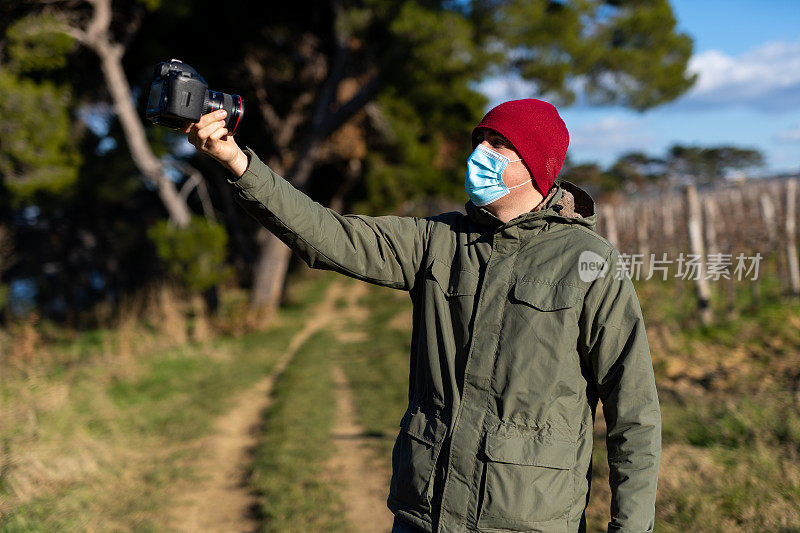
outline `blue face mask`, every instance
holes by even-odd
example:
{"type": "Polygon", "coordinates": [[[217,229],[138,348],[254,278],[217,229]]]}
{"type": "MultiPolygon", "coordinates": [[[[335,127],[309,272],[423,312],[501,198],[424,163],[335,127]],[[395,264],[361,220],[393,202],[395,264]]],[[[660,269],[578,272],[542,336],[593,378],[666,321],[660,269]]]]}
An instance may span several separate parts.
{"type": "Polygon", "coordinates": [[[470,199],[477,206],[484,206],[509,194],[510,190],[522,186],[532,179],[527,180],[521,184],[511,187],[506,186],[502,179],[502,174],[509,163],[521,161],[523,159],[510,160],[503,155],[483,145],[479,144],[467,160],[467,174],[465,182],[465,189],[470,199]]]}

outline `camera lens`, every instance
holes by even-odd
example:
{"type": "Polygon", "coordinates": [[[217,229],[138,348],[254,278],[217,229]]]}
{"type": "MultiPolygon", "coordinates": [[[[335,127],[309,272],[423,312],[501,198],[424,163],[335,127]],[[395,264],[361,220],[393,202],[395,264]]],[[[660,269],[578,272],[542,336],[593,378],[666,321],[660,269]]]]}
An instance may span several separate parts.
{"type": "Polygon", "coordinates": [[[232,95],[225,93],[216,91],[208,90],[208,100],[204,114],[212,112],[223,108],[227,113],[225,126],[229,135],[233,135],[237,128],[244,112],[244,106],[243,99],[238,95],[232,95]]]}

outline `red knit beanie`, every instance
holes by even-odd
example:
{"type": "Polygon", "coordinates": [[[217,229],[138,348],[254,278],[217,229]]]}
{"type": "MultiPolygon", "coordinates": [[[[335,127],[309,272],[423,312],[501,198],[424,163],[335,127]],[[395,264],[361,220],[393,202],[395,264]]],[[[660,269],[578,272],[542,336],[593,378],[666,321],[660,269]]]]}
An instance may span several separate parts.
{"type": "Polygon", "coordinates": [[[553,105],[537,99],[522,99],[505,102],[490,110],[472,132],[473,150],[477,145],[477,129],[482,128],[490,128],[498,132],[511,142],[531,174],[535,185],[541,194],[546,196],[554,182],[564,162],[569,142],[569,136],[566,126],[553,105]]]}

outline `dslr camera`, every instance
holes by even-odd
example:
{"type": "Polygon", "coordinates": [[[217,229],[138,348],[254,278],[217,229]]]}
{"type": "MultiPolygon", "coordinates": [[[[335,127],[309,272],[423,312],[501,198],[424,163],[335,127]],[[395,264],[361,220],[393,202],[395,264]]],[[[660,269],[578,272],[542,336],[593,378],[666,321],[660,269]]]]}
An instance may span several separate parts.
{"type": "Polygon", "coordinates": [[[225,126],[230,136],[234,134],[244,112],[244,103],[240,96],[209,90],[206,81],[195,69],[179,60],[173,59],[168,62],[158,63],[155,67],[147,104],[146,116],[151,122],[172,129],[182,129],[189,124],[198,122],[202,115],[224,108],[227,112],[225,126]]]}

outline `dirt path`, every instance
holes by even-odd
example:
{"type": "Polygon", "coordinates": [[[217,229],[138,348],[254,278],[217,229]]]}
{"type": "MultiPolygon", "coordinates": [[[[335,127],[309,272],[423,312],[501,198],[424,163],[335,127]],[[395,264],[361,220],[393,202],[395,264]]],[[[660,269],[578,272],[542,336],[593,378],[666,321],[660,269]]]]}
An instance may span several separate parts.
{"type": "Polygon", "coordinates": [[[314,314],[292,340],[271,374],[237,396],[230,411],[218,419],[211,434],[200,442],[200,449],[204,450],[202,459],[194,467],[206,477],[183,490],[181,500],[171,513],[170,530],[198,532],[246,532],[258,530],[259,522],[255,512],[257,501],[247,484],[246,469],[251,459],[251,450],[256,444],[261,414],[271,403],[270,393],[276,380],[284,370],[300,347],[315,333],[331,324],[340,315],[335,303],[346,296],[347,289],[342,282],[335,281],[328,290],[322,303],[317,306],[314,314]]]}
{"type": "MultiPolygon", "coordinates": [[[[332,369],[336,394],[337,418],[332,432],[332,436],[336,447],[336,452],[326,465],[330,476],[342,487],[341,499],[344,503],[348,520],[354,531],[368,533],[389,532],[392,526],[393,516],[386,506],[386,498],[388,493],[390,472],[386,472],[375,453],[367,447],[363,429],[357,422],[357,416],[353,396],[348,384],[346,375],[340,366],[336,365],[332,369]]],[[[358,305],[358,299],[368,290],[365,284],[361,283],[351,287],[346,296],[347,306],[345,312],[339,317],[338,326],[347,323],[358,325],[368,316],[368,311],[358,305]]],[[[338,338],[344,341],[360,340],[356,332],[339,332],[338,338]]]]}

